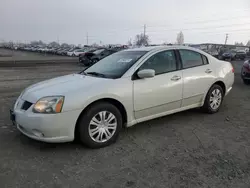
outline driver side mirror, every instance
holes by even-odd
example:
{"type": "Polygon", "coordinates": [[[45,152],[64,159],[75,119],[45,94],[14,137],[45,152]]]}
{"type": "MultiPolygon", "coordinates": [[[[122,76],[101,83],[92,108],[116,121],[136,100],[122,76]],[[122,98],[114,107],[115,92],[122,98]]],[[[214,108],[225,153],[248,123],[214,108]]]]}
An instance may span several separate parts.
{"type": "Polygon", "coordinates": [[[138,77],[143,79],[144,78],[151,78],[155,76],[155,70],[151,69],[145,69],[141,70],[137,73],[138,77]]]}

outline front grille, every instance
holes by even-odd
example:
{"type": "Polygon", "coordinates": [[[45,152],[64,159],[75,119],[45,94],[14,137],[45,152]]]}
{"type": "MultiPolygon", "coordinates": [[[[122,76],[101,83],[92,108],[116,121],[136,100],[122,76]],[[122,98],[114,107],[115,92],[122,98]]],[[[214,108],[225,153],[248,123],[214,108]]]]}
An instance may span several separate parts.
{"type": "Polygon", "coordinates": [[[27,102],[29,101],[24,101],[23,105],[22,105],[21,109],[26,111],[27,110],[29,109],[32,104],[33,103],[27,102]]]}

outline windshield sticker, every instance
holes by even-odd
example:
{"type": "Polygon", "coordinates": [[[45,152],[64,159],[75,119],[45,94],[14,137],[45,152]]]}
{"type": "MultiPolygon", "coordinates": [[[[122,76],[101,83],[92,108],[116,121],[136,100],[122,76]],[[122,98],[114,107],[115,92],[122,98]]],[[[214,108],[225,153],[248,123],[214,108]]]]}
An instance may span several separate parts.
{"type": "Polygon", "coordinates": [[[134,59],[121,59],[117,61],[120,63],[128,63],[132,61],[134,59]]]}

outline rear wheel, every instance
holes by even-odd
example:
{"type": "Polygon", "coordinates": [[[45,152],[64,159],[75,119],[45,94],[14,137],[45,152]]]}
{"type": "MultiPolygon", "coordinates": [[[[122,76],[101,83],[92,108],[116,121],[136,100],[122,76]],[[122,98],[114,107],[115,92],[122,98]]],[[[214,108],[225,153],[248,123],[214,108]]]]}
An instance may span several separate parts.
{"type": "Polygon", "coordinates": [[[246,79],[243,79],[244,84],[249,85],[250,85],[250,80],[246,79]]]}
{"type": "Polygon", "coordinates": [[[216,84],[212,86],[208,92],[206,97],[205,100],[203,107],[202,107],[204,111],[211,114],[214,113],[218,112],[221,106],[223,100],[224,94],[223,89],[218,85],[216,84]]]}
{"type": "Polygon", "coordinates": [[[93,105],[84,113],[80,119],[78,126],[79,136],[79,138],[82,143],[88,147],[93,148],[99,148],[107,146],[113,143],[117,140],[119,133],[122,127],[122,117],[120,111],[113,105],[109,103],[105,102],[100,102],[102,103],[97,103],[93,105]]]}
{"type": "Polygon", "coordinates": [[[92,62],[92,64],[96,64],[94,63],[98,62],[98,59],[93,59],[92,62]]]}

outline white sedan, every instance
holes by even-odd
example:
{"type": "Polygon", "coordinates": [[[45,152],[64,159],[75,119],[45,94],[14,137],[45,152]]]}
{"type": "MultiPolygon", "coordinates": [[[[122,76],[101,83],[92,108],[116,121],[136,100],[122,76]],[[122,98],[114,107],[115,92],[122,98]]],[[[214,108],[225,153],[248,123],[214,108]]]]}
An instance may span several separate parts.
{"type": "Polygon", "coordinates": [[[84,49],[79,49],[69,52],[67,52],[67,55],[70,56],[78,56],[83,53],[88,49],[86,48],[82,48],[84,49]]]}
{"type": "Polygon", "coordinates": [[[131,49],[115,53],[101,60],[97,63],[83,71],[79,73],[64,76],[41,82],[31,86],[24,90],[18,98],[11,113],[11,118],[19,130],[25,135],[33,139],[48,142],[67,142],[72,141],[77,138],[88,147],[95,148],[103,147],[115,142],[122,127],[129,127],[138,123],[170,114],[193,108],[202,107],[203,110],[209,113],[216,113],[221,106],[223,99],[230,91],[234,82],[234,70],[231,63],[219,60],[204,52],[193,48],[176,46],[167,46],[163,47],[148,47],[135,49],[131,49]]]}

